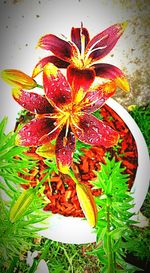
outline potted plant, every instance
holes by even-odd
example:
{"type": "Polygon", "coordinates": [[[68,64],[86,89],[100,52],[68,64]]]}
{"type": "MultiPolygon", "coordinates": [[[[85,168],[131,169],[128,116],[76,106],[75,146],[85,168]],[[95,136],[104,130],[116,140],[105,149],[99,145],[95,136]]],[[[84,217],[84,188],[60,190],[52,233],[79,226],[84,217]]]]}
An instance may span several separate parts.
{"type": "MultiPolygon", "coordinates": [[[[26,111],[21,113],[17,127],[16,146],[31,147],[25,154],[36,158],[39,166],[30,171],[28,176],[18,173],[19,176],[28,179],[28,184],[21,183],[22,188],[26,189],[43,184],[45,195],[49,201],[44,210],[51,210],[53,214],[50,218],[48,229],[39,233],[46,237],[54,240],[71,243],[81,243],[94,242],[96,238],[95,228],[97,221],[98,210],[94,197],[103,194],[104,188],[93,188],[97,175],[97,171],[101,171],[101,164],[113,159],[120,162],[130,176],[129,181],[129,188],[133,194],[133,205],[132,212],[138,212],[144,200],[148,187],[148,153],[144,139],[138,127],[126,110],[110,97],[115,93],[117,86],[129,92],[129,85],[122,71],[113,65],[97,62],[111,51],[124,31],[127,23],[122,23],[111,26],[91,39],[87,30],[81,23],[81,28],[72,28],[70,41],[64,38],[59,38],[52,34],[48,34],[39,39],[38,46],[51,52],[54,54],[40,60],[34,69],[31,77],[18,70],[8,69],[2,71],[1,76],[7,83],[13,86],[12,93],[14,98],[26,111]],[[43,83],[38,84],[36,78],[40,72],[43,77],[43,83]],[[61,69],[66,72],[66,77],[61,69]],[[143,172],[145,176],[143,183],[143,172]],[[87,221],[83,220],[85,215],[87,221]]],[[[19,206],[13,208],[12,221],[19,206]]]]}

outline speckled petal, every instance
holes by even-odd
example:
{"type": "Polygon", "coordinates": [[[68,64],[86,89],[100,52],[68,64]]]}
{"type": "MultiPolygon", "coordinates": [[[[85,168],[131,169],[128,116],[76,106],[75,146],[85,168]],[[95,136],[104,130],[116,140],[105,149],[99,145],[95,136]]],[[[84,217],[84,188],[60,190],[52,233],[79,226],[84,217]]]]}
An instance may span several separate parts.
{"type": "Polygon", "coordinates": [[[51,56],[49,56],[42,59],[38,62],[33,71],[32,76],[33,78],[37,76],[40,72],[42,72],[45,65],[50,62],[51,63],[53,63],[56,67],[61,68],[68,68],[66,67],[70,64],[69,63],[64,61],[53,55],[51,56]]]}
{"type": "Polygon", "coordinates": [[[15,89],[13,89],[12,94],[14,99],[25,109],[33,113],[38,114],[42,114],[49,113],[53,112],[53,108],[45,97],[40,95],[39,94],[27,91],[15,89]]]}
{"type": "Polygon", "coordinates": [[[97,146],[101,145],[105,147],[111,147],[117,144],[119,138],[119,134],[110,127],[104,123],[105,122],[99,120],[95,117],[90,114],[85,113],[84,115],[80,116],[78,124],[77,124],[79,128],[76,127],[72,125],[73,126],[73,130],[77,138],[78,136],[79,140],[85,143],[92,145],[97,145],[97,146]]]}
{"type": "Polygon", "coordinates": [[[59,135],[56,142],[56,158],[58,167],[60,171],[64,173],[68,173],[68,169],[69,169],[72,163],[73,158],[73,154],[75,147],[75,138],[74,134],[71,130],[71,128],[68,129],[68,133],[66,126],[64,126],[59,135]]]}
{"type": "Polygon", "coordinates": [[[20,129],[16,138],[16,145],[23,146],[35,146],[35,147],[46,143],[54,139],[59,134],[60,130],[60,128],[57,128],[55,127],[55,120],[47,118],[43,118],[39,119],[40,118],[36,118],[32,120],[30,120],[32,121],[25,125],[20,129]],[[57,129],[55,130],[54,130],[55,128],[57,129]]]}
{"type": "Polygon", "coordinates": [[[113,48],[116,44],[118,40],[123,33],[127,25],[127,22],[122,22],[124,23],[115,24],[106,29],[102,32],[98,34],[88,43],[86,52],[87,51],[88,53],[88,49],[91,53],[89,54],[89,58],[91,58],[93,62],[94,62],[106,56],[113,48]]]}
{"type": "Polygon", "coordinates": [[[95,64],[94,67],[96,75],[96,76],[112,80],[114,80],[117,86],[124,90],[128,92],[130,88],[129,85],[129,84],[123,73],[120,69],[113,65],[104,63],[100,63],[102,64],[95,64]]]}
{"type": "Polygon", "coordinates": [[[77,53],[77,50],[74,45],[52,34],[48,34],[40,38],[39,43],[38,41],[38,46],[46,50],[48,50],[50,51],[59,58],[65,61],[70,61],[72,56],[76,53],[77,53]]]}
{"type": "Polygon", "coordinates": [[[108,82],[104,84],[99,84],[92,88],[91,87],[91,91],[86,94],[82,102],[83,105],[82,110],[86,112],[91,113],[99,109],[106,101],[109,97],[113,96],[116,90],[116,84],[113,82],[108,82]]]}
{"type": "Polygon", "coordinates": [[[61,108],[62,106],[70,103],[71,101],[71,96],[70,87],[64,76],[57,67],[52,64],[53,63],[48,63],[45,67],[43,73],[43,82],[45,94],[48,99],[53,106],[57,105],[56,106],[61,108]]]}
{"type": "Polygon", "coordinates": [[[73,99],[75,99],[76,96],[78,96],[78,92],[81,92],[82,90],[82,95],[79,100],[77,99],[76,101],[78,102],[83,98],[85,94],[88,90],[93,82],[95,77],[95,73],[93,68],[77,69],[79,68],[72,66],[74,65],[70,65],[67,69],[67,78],[72,88],[73,99]]]}

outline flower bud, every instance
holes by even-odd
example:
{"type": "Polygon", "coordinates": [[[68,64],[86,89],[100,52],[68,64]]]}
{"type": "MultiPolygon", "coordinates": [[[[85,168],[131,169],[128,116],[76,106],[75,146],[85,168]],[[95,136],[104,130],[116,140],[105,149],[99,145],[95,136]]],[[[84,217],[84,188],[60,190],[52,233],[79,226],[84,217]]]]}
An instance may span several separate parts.
{"type": "Polygon", "coordinates": [[[79,202],[81,207],[88,222],[91,227],[95,227],[97,220],[97,208],[95,203],[94,198],[90,189],[90,188],[85,185],[81,184],[76,184],[76,190],[79,202]]]}
{"type": "Polygon", "coordinates": [[[26,211],[32,202],[34,198],[35,192],[35,190],[34,189],[30,189],[28,190],[24,190],[19,197],[15,203],[12,207],[10,211],[10,221],[13,223],[20,219],[26,211]]]}
{"type": "Polygon", "coordinates": [[[37,85],[36,81],[32,78],[26,74],[20,71],[20,70],[11,69],[1,70],[1,78],[7,83],[13,87],[22,89],[26,89],[27,90],[35,88],[37,85]]]}

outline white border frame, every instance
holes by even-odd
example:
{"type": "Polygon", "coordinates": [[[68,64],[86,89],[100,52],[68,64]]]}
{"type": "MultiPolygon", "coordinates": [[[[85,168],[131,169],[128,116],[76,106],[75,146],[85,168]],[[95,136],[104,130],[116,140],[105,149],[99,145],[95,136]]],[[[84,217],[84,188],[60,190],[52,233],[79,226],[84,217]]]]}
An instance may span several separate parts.
{"type": "MultiPolygon", "coordinates": [[[[132,133],[137,145],[138,155],[138,166],[135,179],[133,186],[131,190],[134,200],[134,206],[132,212],[138,213],[143,203],[147,193],[149,185],[150,170],[148,149],[143,136],[139,128],[133,119],[127,111],[118,103],[114,99],[110,98],[106,104],[112,108],[124,121],[132,133]]],[[[54,214],[48,218],[47,223],[47,229],[39,232],[39,234],[47,238],[52,240],[61,242],[66,243],[78,244],[91,243],[96,241],[96,234],[94,229],[89,226],[86,220],[81,218],[75,217],[66,217],[58,214],[54,214]]]]}

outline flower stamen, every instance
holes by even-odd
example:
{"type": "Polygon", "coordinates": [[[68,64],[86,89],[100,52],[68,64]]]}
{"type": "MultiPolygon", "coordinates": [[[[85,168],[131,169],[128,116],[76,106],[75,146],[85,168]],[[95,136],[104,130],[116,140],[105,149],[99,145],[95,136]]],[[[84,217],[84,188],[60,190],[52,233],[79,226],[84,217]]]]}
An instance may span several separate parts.
{"type": "Polygon", "coordinates": [[[69,119],[68,119],[66,124],[66,128],[65,137],[63,139],[63,146],[65,147],[67,143],[67,137],[69,129],[69,119]]]}

